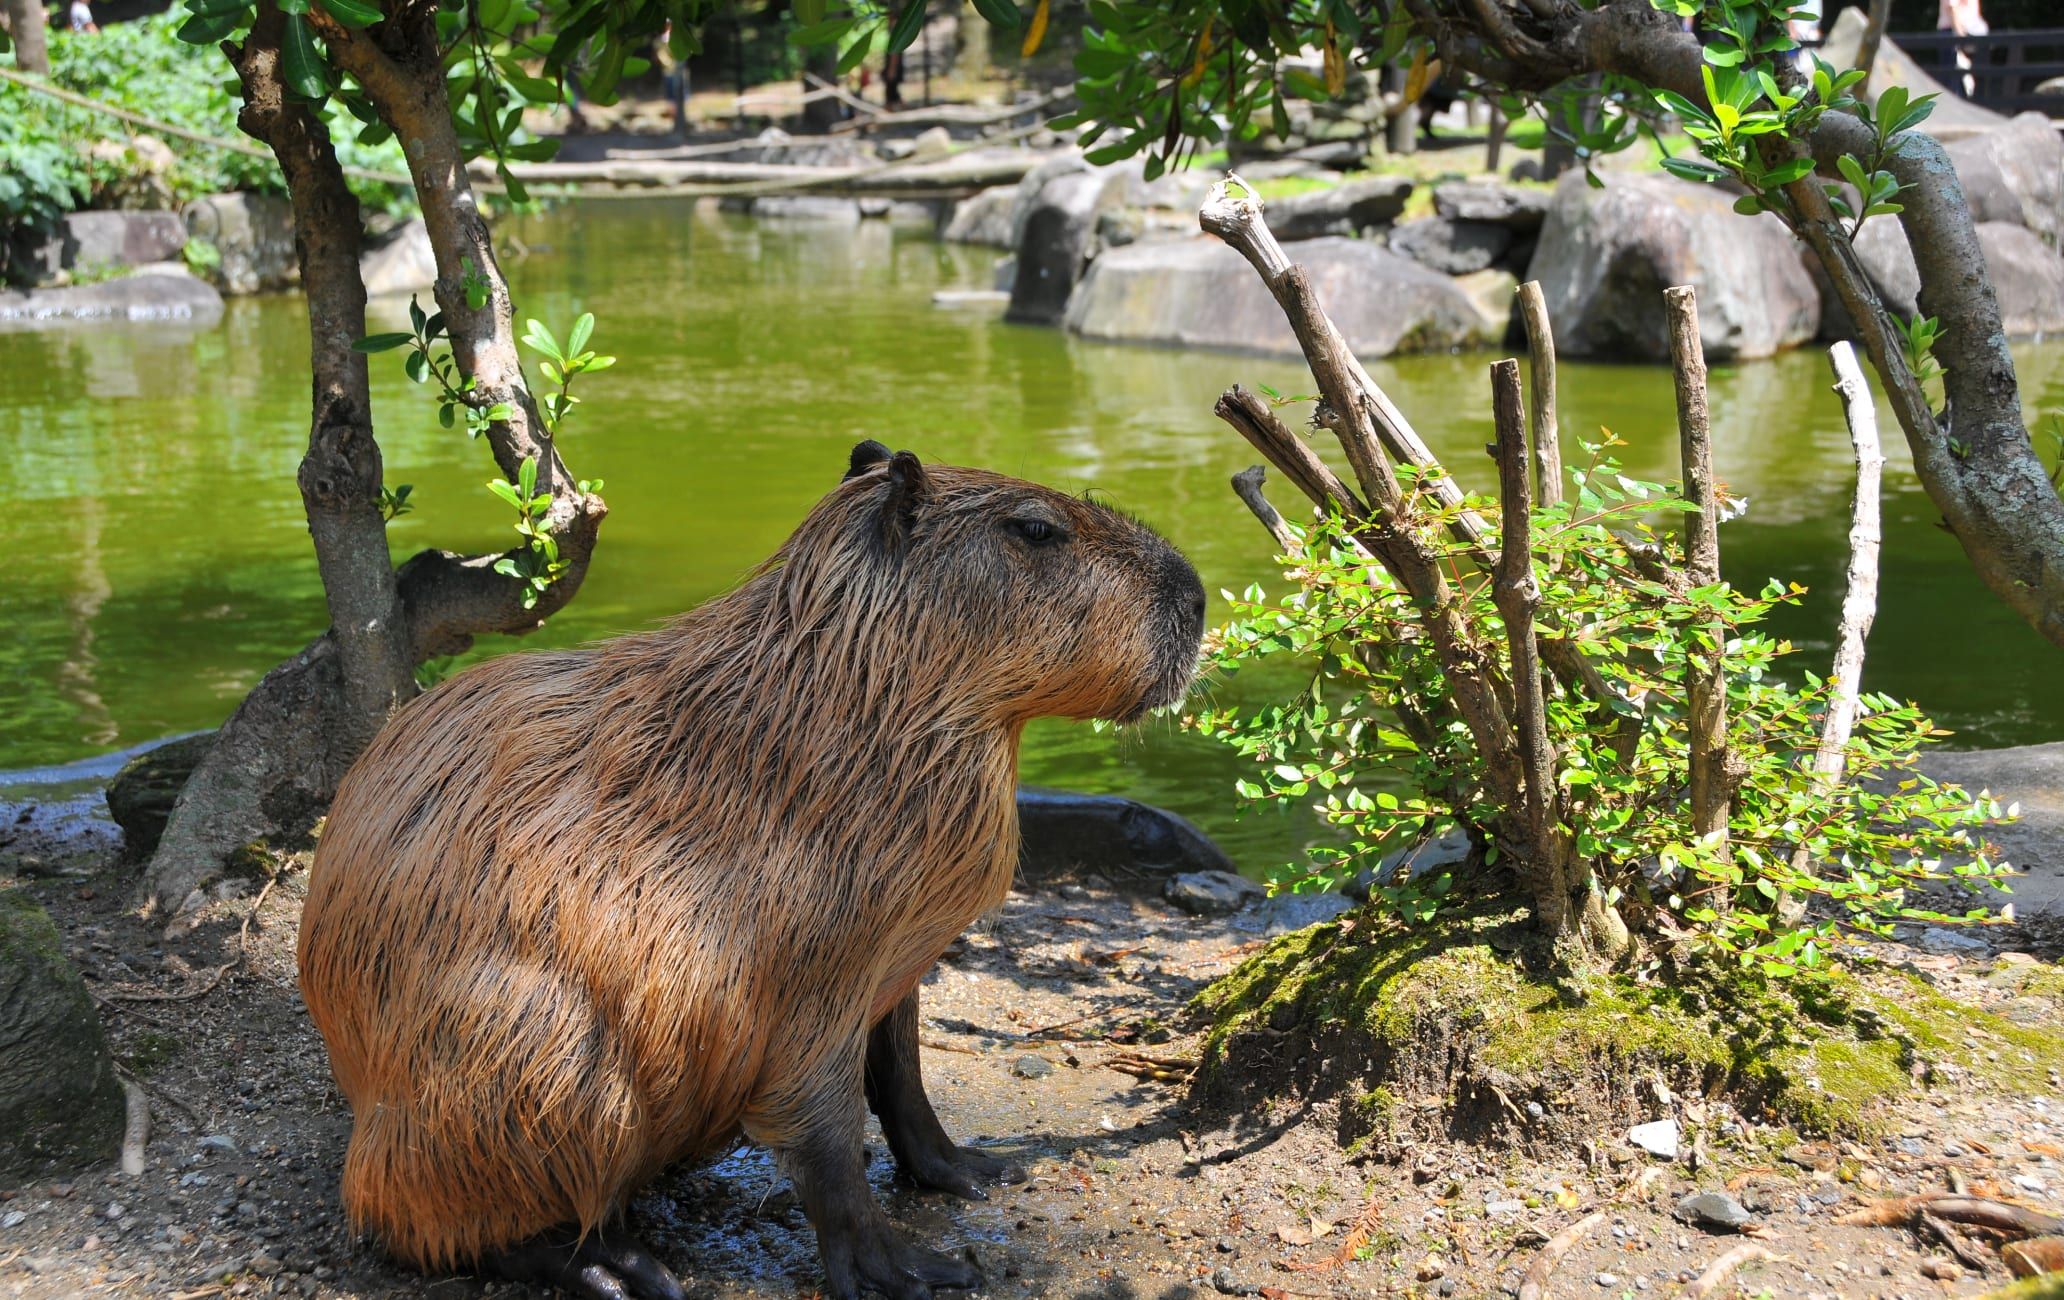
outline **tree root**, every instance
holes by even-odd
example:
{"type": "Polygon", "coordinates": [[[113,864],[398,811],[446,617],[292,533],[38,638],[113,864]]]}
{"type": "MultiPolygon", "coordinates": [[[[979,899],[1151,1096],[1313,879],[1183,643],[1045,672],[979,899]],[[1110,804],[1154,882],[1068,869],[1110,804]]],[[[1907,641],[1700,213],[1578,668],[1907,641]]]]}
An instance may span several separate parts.
{"type": "Polygon", "coordinates": [[[1914,1226],[1927,1217],[1988,1229],[2020,1237],[2064,1235],[2064,1219],[1995,1199],[1951,1193],[1927,1193],[1914,1196],[1881,1200],[1835,1220],[1840,1224],[1864,1226],[1914,1226]]]}
{"type": "Polygon", "coordinates": [[[1607,1220],[1605,1211],[1598,1211],[1584,1217],[1551,1239],[1527,1271],[1518,1292],[1518,1300],[1542,1300],[1550,1277],[1563,1256],[1583,1238],[1607,1220]]]}
{"type": "Polygon", "coordinates": [[[1685,1300],[1699,1300],[1714,1293],[1736,1270],[1748,1263],[1777,1258],[1770,1251],[1759,1245],[1746,1243],[1732,1248],[1709,1265],[1693,1283],[1688,1286],[1684,1293],[1685,1300]]]}

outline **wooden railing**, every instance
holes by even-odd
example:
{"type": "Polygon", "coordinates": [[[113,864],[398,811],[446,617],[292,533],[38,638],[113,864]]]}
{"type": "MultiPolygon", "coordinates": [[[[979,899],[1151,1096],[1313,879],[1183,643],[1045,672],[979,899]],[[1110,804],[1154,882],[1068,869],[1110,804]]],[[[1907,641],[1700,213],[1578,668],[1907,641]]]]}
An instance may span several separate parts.
{"type": "Polygon", "coordinates": [[[2064,119],[2064,92],[2041,92],[2036,88],[2047,80],[2064,77],[2064,28],[1997,31],[1983,36],[1961,36],[1948,32],[1892,32],[1890,39],[1953,93],[2005,115],[2032,110],[2064,119]],[[1959,53],[1970,66],[1960,67],[1959,53]]]}

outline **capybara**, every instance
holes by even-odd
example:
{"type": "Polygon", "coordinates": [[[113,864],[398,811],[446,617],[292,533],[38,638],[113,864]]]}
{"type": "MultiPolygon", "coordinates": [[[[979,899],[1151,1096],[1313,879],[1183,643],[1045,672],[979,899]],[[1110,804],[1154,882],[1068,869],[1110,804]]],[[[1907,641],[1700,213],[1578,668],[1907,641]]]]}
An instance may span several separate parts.
{"type": "Polygon", "coordinates": [[[946,1138],[917,1076],[916,986],[949,942],[1006,895],[1018,849],[1014,797],[1021,730],[1040,715],[1129,720],[1182,698],[1197,663],[1205,596],[1188,561],[1149,529],[1104,506],[983,470],[933,466],[868,441],[855,448],[846,478],[742,585],[660,629],[576,651],[509,655],[467,670],[397,713],[341,783],[313,865],[298,952],[303,993],[354,1119],[341,1185],[350,1220],[423,1269],[477,1268],[598,1297],[677,1298],[680,1284],[623,1226],[626,1201],[665,1165],[721,1150],[741,1133],[771,1148],[814,1224],[832,1297],[871,1287],[898,1299],[980,1282],[969,1263],[915,1248],[892,1229],[864,1178],[863,1106],[872,1103],[902,1169],[922,1183],[965,1193],[994,1165],[946,1138]]]}

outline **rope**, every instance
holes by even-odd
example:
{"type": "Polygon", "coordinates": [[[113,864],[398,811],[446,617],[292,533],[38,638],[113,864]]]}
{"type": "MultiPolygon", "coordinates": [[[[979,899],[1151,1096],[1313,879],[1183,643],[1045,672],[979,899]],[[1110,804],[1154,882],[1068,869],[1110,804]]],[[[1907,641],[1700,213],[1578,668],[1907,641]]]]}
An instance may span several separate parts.
{"type": "MultiPolygon", "coordinates": [[[[0,67],[0,79],[79,108],[109,116],[156,134],[167,135],[201,145],[271,161],[275,158],[269,150],[246,142],[215,137],[159,120],[32,79],[11,69],[0,67]]],[[[404,174],[347,166],[340,168],[346,177],[392,185],[413,186],[412,178],[404,174]]]]}

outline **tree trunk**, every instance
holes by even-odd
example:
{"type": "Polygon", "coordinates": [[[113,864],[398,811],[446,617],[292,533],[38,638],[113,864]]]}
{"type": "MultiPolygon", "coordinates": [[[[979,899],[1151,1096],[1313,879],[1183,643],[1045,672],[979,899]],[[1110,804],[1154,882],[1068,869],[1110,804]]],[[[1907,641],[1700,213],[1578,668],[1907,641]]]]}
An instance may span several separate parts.
{"type": "Polygon", "coordinates": [[[835,97],[812,85],[807,76],[814,75],[826,84],[838,84],[838,59],[836,46],[814,47],[806,53],[804,64],[805,78],[800,82],[805,95],[815,94],[815,98],[806,99],[802,107],[801,122],[803,129],[812,133],[827,133],[841,120],[840,105],[835,97]]]}
{"type": "Polygon", "coordinates": [[[490,426],[486,436],[504,476],[514,481],[526,459],[537,461],[536,488],[554,498],[543,522],[568,568],[526,609],[521,581],[493,571],[500,554],[471,556],[426,549],[396,572],[390,564],[380,505],[381,459],[372,431],[365,359],[351,345],[364,334],[365,295],[358,268],[359,218],[322,123],[282,93],[278,64],[282,13],[268,0],[243,47],[229,51],[246,91],[240,126],[273,148],[289,184],[311,331],[314,406],[310,442],[299,476],[332,623],[303,653],[269,673],[235,711],[177,802],[144,883],[151,907],[162,912],[183,909],[237,848],[257,838],[305,831],[326,806],[344,772],[396,706],[414,695],[413,666],[429,658],[463,651],[479,633],[527,633],[571,599],[583,580],[606,505],[597,494],[584,493],[559,457],[522,375],[509,294],[467,177],[428,12],[405,29],[397,19],[379,26],[400,52],[392,55],[367,31],[348,31],[310,10],[335,59],[360,81],[388,124],[411,143],[409,161],[439,269],[435,292],[460,371],[475,380],[467,399],[482,408],[506,403],[511,416],[490,426]],[[470,306],[468,276],[487,289],[482,307],[470,306]]]}
{"type": "Polygon", "coordinates": [[[268,675],[239,707],[179,798],[146,877],[151,905],[177,912],[235,849],[259,837],[303,832],[326,804],[337,780],[397,706],[416,693],[410,633],[389,556],[381,506],[382,458],[371,425],[366,357],[351,347],[365,332],[365,294],[359,272],[361,218],[323,124],[284,91],[280,70],[281,11],[268,3],[232,59],[243,89],[239,128],[272,148],[290,188],[297,253],[309,316],[313,410],[309,443],[297,475],[330,617],[330,628],[309,649],[268,675]]]}
{"type": "Polygon", "coordinates": [[[47,45],[48,12],[41,0],[0,0],[0,4],[4,4],[18,68],[24,72],[47,77],[50,72],[47,45]]]}

